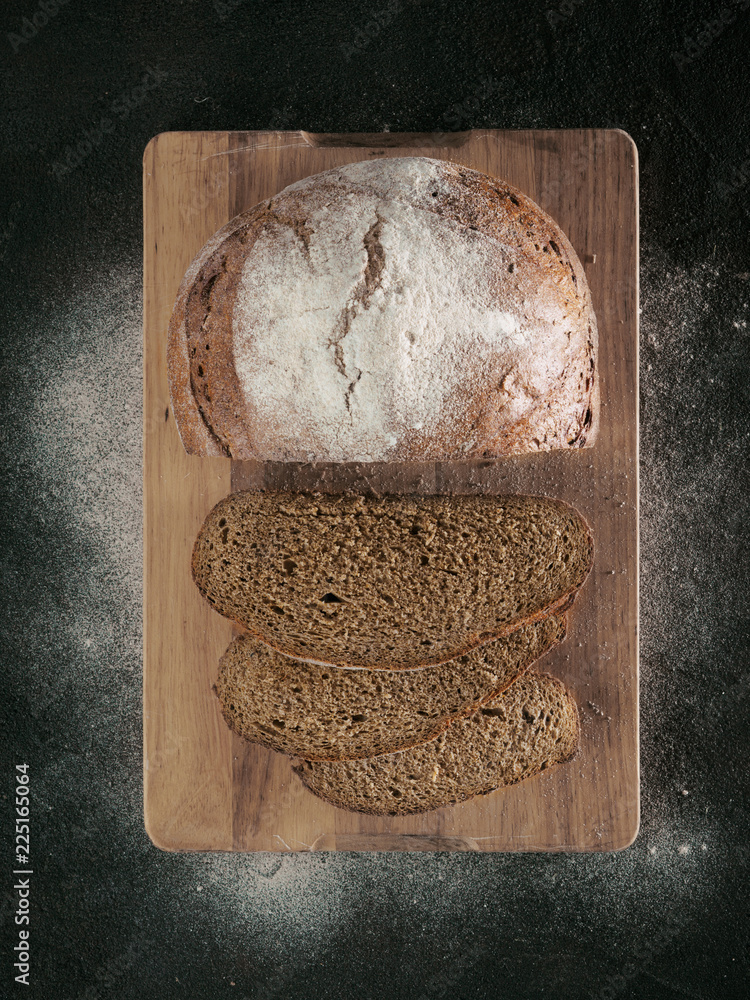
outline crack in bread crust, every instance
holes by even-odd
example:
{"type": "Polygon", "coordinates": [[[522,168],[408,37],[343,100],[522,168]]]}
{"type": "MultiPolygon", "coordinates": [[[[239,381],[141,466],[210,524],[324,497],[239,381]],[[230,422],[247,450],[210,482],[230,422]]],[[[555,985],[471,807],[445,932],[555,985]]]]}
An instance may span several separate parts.
{"type": "MultiPolygon", "coordinates": [[[[376,212],[376,220],[364,235],[363,244],[367,254],[367,262],[361,278],[355,289],[351,300],[343,309],[336,322],[333,333],[328,343],[334,352],[334,362],[339,373],[347,379],[351,379],[344,356],[343,342],[350,330],[353,321],[362,309],[368,309],[372,295],[380,283],[383,270],[385,266],[385,251],[380,241],[383,219],[380,214],[376,212]]],[[[345,393],[345,403],[347,411],[351,412],[351,396],[363,374],[362,370],[354,366],[356,375],[349,383],[345,393]]]]}

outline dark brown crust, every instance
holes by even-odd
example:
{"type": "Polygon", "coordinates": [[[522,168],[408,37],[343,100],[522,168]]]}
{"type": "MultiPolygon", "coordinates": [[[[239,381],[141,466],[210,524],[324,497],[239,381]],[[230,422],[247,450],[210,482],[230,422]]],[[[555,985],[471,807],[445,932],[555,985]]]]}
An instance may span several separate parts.
{"type": "MultiPolygon", "coordinates": [[[[552,390],[539,398],[524,416],[508,424],[501,391],[485,382],[460,389],[457,410],[465,415],[447,438],[438,430],[405,433],[393,457],[393,461],[486,458],[557,448],[581,448],[594,443],[598,424],[599,394],[596,323],[583,267],[563,231],[532,201],[516,189],[478,171],[448,162],[439,161],[447,194],[413,206],[494,238],[529,262],[519,270],[519,285],[530,298],[539,293],[539,276],[543,276],[548,296],[556,288],[557,308],[579,341],[585,329],[585,346],[573,349],[552,390]],[[464,445],[469,436],[476,442],[469,449],[464,445]]],[[[305,249],[310,235],[299,209],[312,187],[309,178],[236,217],[212,238],[193,261],[181,284],[169,328],[168,369],[173,412],[185,449],[190,453],[231,456],[237,459],[267,459],[257,441],[259,426],[251,404],[241,392],[234,364],[232,320],[235,298],[245,257],[264,227],[290,226],[305,249]]],[[[314,194],[322,200],[340,197],[339,168],[314,176],[314,194]]],[[[510,398],[516,383],[524,384],[525,371],[512,369],[491,375],[511,378],[510,398]]],[[[264,426],[263,437],[273,439],[275,428],[264,426]]],[[[278,434],[283,434],[284,414],[279,415],[278,434]]]]}
{"type": "Polygon", "coordinates": [[[543,769],[539,768],[519,779],[508,781],[502,786],[463,796],[458,796],[438,806],[412,809],[405,812],[395,812],[388,813],[374,809],[360,808],[356,809],[347,804],[336,802],[321,793],[307,782],[304,770],[305,761],[298,758],[298,763],[292,763],[292,769],[305,786],[308,791],[337,808],[350,812],[354,812],[370,815],[416,815],[454,806],[470,800],[492,794],[535,777],[543,771],[549,772],[574,759],[580,750],[581,732],[580,717],[576,703],[571,694],[558,679],[546,674],[538,675],[554,681],[556,685],[563,689],[566,699],[573,710],[573,723],[575,727],[574,743],[570,752],[552,765],[543,769]]]}
{"type": "Polygon", "coordinates": [[[238,216],[217,232],[197,254],[182,280],[169,324],[167,342],[167,369],[172,410],[184,447],[188,453],[209,456],[227,455],[226,447],[217,439],[210,425],[210,415],[203,416],[197,403],[192,386],[189,342],[195,339],[194,331],[188,338],[188,302],[196,284],[201,289],[205,284],[205,270],[226,241],[230,240],[246,223],[244,216],[238,216]]]}

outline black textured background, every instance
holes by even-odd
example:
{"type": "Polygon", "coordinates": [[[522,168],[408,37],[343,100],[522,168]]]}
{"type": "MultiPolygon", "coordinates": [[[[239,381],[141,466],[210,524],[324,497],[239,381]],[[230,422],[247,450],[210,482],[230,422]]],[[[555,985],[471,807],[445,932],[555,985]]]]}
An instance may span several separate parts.
{"type": "Polygon", "coordinates": [[[331,998],[744,997],[748,972],[748,589],[747,512],[750,153],[748,70],[750,1],[516,3],[380,0],[368,5],[340,2],[6,0],[0,14],[3,90],[0,249],[2,284],[2,642],[4,649],[0,995],[75,998],[331,998]],[[638,143],[641,169],[642,303],[642,830],[632,849],[606,856],[424,854],[177,856],[156,851],[142,830],[140,596],[141,156],[148,139],[162,130],[301,128],[317,131],[444,130],[457,127],[556,128],[623,127],[638,143]],[[13,982],[12,769],[21,760],[31,765],[33,858],[30,989],[13,982]]]}

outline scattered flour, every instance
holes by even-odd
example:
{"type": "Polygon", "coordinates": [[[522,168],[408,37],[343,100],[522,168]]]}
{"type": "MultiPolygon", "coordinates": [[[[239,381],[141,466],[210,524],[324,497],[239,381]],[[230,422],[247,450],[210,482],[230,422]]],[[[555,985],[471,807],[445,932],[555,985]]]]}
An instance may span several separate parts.
{"type": "MultiPolygon", "coordinates": [[[[462,955],[466,939],[516,941],[534,932],[534,956],[568,936],[631,950],[672,914],[686,942],[726,888],[740,848],[732,820],[704,804],[691,746],[665,751],[664,727],[677,708],[696,714],[696,703],[723,690],[710,676],[702,683],[696,664],[712,656],[716,641],[734,629],[740,596],[736,586],[715,585],[728,506],[741,500],[733,470],[747,438],[723,411],[718,387],[715,412],[693,411],[696,372],[713,377],[703,357],[691,369],[689,355],[707,347],[701,332],[720,277],[707,267],[680,269],[646,251],[644,259],[644,372],[643,573],[643,831],[633,847],[621,854],[580,856],[436,854],[162,855],[146,841],[141,814],[140,719],[141,470],[140,435],[140,275],[137,269],[113,273],[86,287],[74,287],[71,301],[45,312],[45,338],[27,360],[28,430],[18,449],[39,483],[38,501],[51,543],[43,561],[56,580],[40,581],[34,604],[26,609],[27,659],[24,663],[38,725],[53,749],[35,783],[38,815],[52,814],[45,833],[50,851],[62,842],[76,847],[64,864],[70,884],[84,885],[80,858],[93,849],[100,868],[89,866],[86,876],[95,883],[76,895],[89,922],[104,904],[104,877],[127,912],[158,908],[180,927],[188,915],[196,936],[220,941],[228,966],[241,971],[233,997],[303,995],[306,975],[350,941],[385,931],[411,943],[401,976],[405,995],[421,995],[425,965],[462,955]],[[709,453],[687,464],[678,441],[687,429],[709,453]],[[685,662],[688,683],[675,685],[669,667],[685,662]],[[714,527],[702,533],[709,515],[714,527]]],[[[746,311],[729,316],[740,337],[746,328],[746,311]]],[[[724,708],[748,692],[727,687],[724,708]]],[[[459,967],[468,982],[479,954],[459,967]]]]}
{"type": "MultiPolygon", "coordinates": [[[[141,596],[142,592],[141,381],[141,321],[139,276],[122,268],[84,286],[74,284],[70,300],[49,305],[44,323],[44,336],[28,359],[22,378],[28,383],[23,448],[37,487],[35,498],[50,545],[25,618],[31,645],[26,670],[34,695],[29,710],[41,727],[61,715],[79,731],[69,751],[50,755],[44,779],[52,797],[76,773],[86,782],[89,795],[98,795],[107,806],[92,807],[94,816],[103,817],[125,808],[138,817],[141,811],[141,789],[116,767],[104,771],[96,754],[83,761],[74,746],[97,728],[102,756],[113,752],[110,741],[137,754],[140,741],[141,596]]],[[[94,837],[98,824],[92,820],[91,833],[94,837]]]]}

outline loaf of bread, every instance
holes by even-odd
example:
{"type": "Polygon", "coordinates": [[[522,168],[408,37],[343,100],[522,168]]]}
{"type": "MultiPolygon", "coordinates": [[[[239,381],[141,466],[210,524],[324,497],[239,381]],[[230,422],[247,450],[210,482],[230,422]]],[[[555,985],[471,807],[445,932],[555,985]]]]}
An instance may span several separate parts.
{"type": "Polygon", "coordinates": [[[286,657],[245,634],[235,638],[222,658],[215,689],[225,721],[234,732],[250,741],[290,755],[312,760],[351,760],[391,753],[435,739],[458,716],[496,697],[541,656],[565,637],[565,615],[553,615],[538,623],[521,627],[509,636],[488,643],[443,665],[408,671],[345,670],[308,663],[286,657]]]}
{"type": "Polygon", "coordinates": [[[233,219],[208,242],[193,261],[181,284],[169,327],[168,370],[173,413],[187,452],[274,461],[360,462],[463,459],[582,447],[593,442],[598,420],[597,327],[585,274],[573,247],[555,222],[525,195],[501,181],[459,164],[422,157],[394,157],[344,165],[303,179],[233,219]]]}
{"type": "Polygon", "coordinates": [[[400,752],[362,760],[331,762],[301,762],[294,768],[310,791],[340,807],[371,814],[407,814],[430,810],[511,785],[575,756],[579,743],[579,720],[575,701],[559,680],[550,676],[529,672],[512,684],[506,692],[467,717],[455,721],[433,741],[400,752]]]}
{"type": "Polygon", "coordinates": [[[216,611],[240,624],[251,634],[288,656],[342,666],[399,669],[439,664],[569,605],[591,569],[594,545],[586,522],[570,505],[540,496],[390,496],[378,498],[348,495],[237,492],[222,499],[207,516],[194,545],[192,567],[195,583],[216,611]]]}

